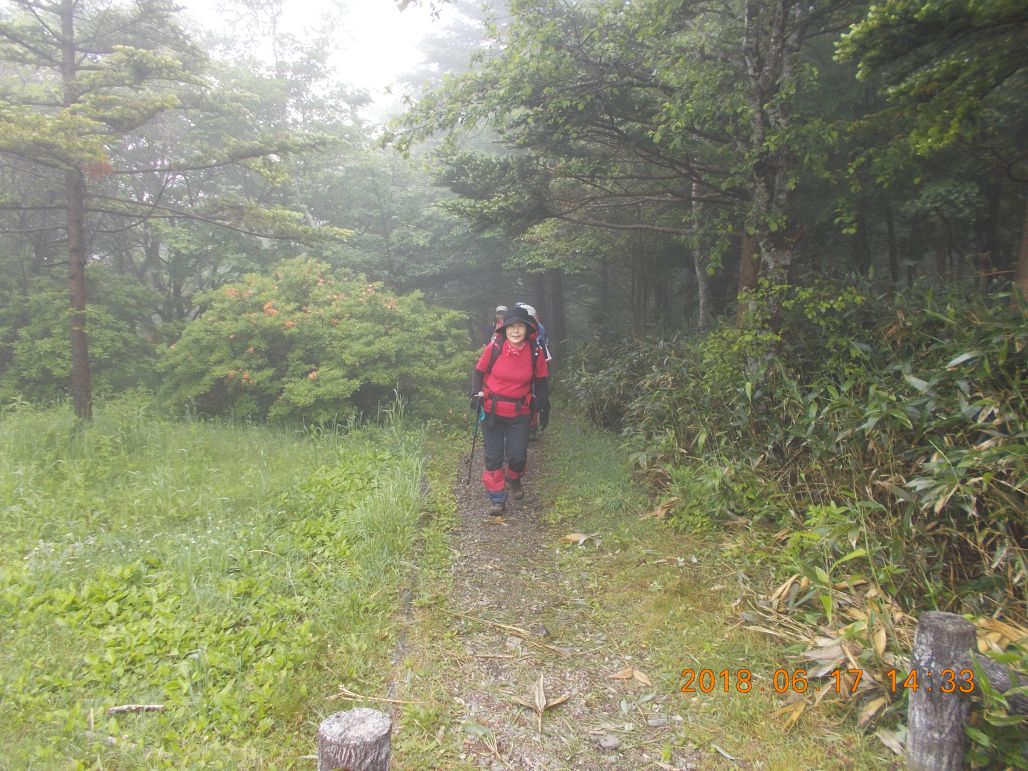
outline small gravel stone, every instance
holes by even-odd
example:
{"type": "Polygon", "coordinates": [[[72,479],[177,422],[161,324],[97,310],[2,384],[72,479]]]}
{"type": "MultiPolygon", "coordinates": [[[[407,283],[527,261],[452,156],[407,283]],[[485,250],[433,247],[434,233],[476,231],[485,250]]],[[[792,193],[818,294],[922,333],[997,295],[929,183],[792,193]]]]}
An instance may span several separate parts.
{"type": "Polygon", "coordinates": [[[669,723],[669,719],[665,716],[656,716],[658,717],[650,718],[647,722],[649,726],[654,727],[666,727],[669,723]]]}
{"type": "Polygon", "coordinates": [[[617,736],[611,735],[607,735],[600,739],[598,743],[600,748],[606,750],[615,750],[620,747],[621,741],[617,736]]]}

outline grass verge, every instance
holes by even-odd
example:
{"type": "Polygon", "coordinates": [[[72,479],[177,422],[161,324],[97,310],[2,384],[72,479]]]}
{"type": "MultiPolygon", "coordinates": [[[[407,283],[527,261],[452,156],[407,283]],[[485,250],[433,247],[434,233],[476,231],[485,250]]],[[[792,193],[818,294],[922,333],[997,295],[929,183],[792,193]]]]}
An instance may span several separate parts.
{"type": "Polygon", "coordinates": [[[0,417],[0,497],[4,536],[0,545],[0,616],[9,620],[0,631],[0,768],[309,767],[317,726],[324,715],[346,707],[327,700],[341,682],[362,693],[382,690],[387,676],[399,591],[423,506],[421,438],[394,422],[341,435],[278,431],[267,428],[157,420],[138,403],[123,401],[99,411],[91,425],[79,426],[68,411],[19,408],[0,417]],[[160,703],[163,711],[106,716],[110,706],[160,703]]]}
{"type": "MultiPolygon", "coordinates": [[[[749,565],[731,555],[744,551],[746,534],[727,530],[702,535],[684,536],[652,519],[642,519],[648,503],[632,480],[622,455],[610,435],[572,418],[545,436],[547,458],[542,487],[547,517],[552,527],[599,537],[561,551],[562,570],[589,574],[596,622],[610,630],[627,665],[645,661],[658,699],[670,699],[670,712],[679,717],[674,737],[661,751],[665,757],[685,755],[700,758],[700,767],[732,766],[731,756],[759,768],[881,768],[889,762],[878,743],[858,729],[844,706],[823,701],[818,710],[804,709],[789,685],[782,694],[775,693],[774,674],[777,669],[793,674],[798,667],[783,648],[745,627],[746,585],[755,578],[749,565]],[[691,670],[697,679],[682,678],[683,670],[691,670]],[[700,672],[710,670],[701,687],[700,672]],[[743,670],[750,672],[748,688],[743,670]]],[[[621,705],[627,720],[645,714],[646,703],[628,698],[621,705]]],[[[830,686],[830,682],[810,682],[810,688],[830,686]]]]}

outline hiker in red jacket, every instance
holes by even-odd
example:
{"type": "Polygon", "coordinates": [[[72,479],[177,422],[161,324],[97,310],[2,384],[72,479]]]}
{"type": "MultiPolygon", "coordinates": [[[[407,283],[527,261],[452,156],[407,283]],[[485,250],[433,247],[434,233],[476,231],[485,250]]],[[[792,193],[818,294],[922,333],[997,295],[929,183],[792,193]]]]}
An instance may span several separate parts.
{"type": "Polygon", "coordinates": [[[476,365],[473,377],[472,405],[478,412],[482,424],[485,467],[483,482],[490,504],[487,510],[487,515],[498,516],[504,514],[508,488],[515,501],[524,497],[521,481],[527,461],[528,435],[533,409],[538,412],[540,429],[546,429],[549,416],[548,368],[545,357],[536,341],[536,333],[530,317],[524,309],[515,307],[506,313],[494,339],[486,345],[476,365]]]}
{"type": "Polygon", "coordinates": [[[500,330],[503,325],[503,319],[509,308],[505,305],[498,305],[495,310],[495,319],[488,336],[488,342],[491,342],[496,333],[500,330]]]}

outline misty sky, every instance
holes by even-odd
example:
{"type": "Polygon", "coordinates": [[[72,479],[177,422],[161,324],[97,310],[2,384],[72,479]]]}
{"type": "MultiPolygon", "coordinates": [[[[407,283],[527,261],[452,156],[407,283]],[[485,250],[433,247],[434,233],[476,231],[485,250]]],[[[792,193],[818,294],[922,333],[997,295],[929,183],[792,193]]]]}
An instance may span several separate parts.
{"type": "MultiPolygon", "coordinates": [[[[343,81],[367,90],[376,104],[372,112],[380,112],[398,100],[385,94],[401,74],[414,69],[423,58],[418,46],[419,42],[439,21],[434,21],[426,7],[411,6],[401,12],[393,0],[281,0],[282,12],[279,21],[279,31],[301,38],[310,38],[324,33],[327,25],[332,25],[335,50],[331,58],[343,81]]],[[[211,31],[225,33],[226,20],[236,16],[224,9],[232,6],[231,0],[179,0],[187,13],[211,31]]],[[[242,32],[252,34],[257,31],[255,26],[242,32]]],[[[271,60],[269,43],[264,55],[271,60]]]]}

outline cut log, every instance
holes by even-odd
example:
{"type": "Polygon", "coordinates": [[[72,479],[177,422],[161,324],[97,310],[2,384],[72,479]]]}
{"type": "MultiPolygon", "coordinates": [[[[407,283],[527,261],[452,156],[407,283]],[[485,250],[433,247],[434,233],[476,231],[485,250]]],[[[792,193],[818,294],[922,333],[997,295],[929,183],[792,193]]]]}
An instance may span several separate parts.
{"type": "Polygon", "coordinates": [[[938,688],[943,670],[960,671],[961,664],[975,646],[976,632],[973,624],[954,614],[933,611],[926,613],[919,618],[915,634],[911,665],[921,686],[910,692],[908,706],[907,768],[913,771],[957,771],[962,768],[966,742],[965,730],[970,706],[970,697],[958,690],[948,693],[938,688]]]}
{"type": "Polygon", "coordinates": [[[365,707],[361,707],[331,715],[320,724],[318,735],[318,771],[334,771],[341,768],[347,771],[388,771],[391,751],[391,718],[385,713],[365,707]]]}

